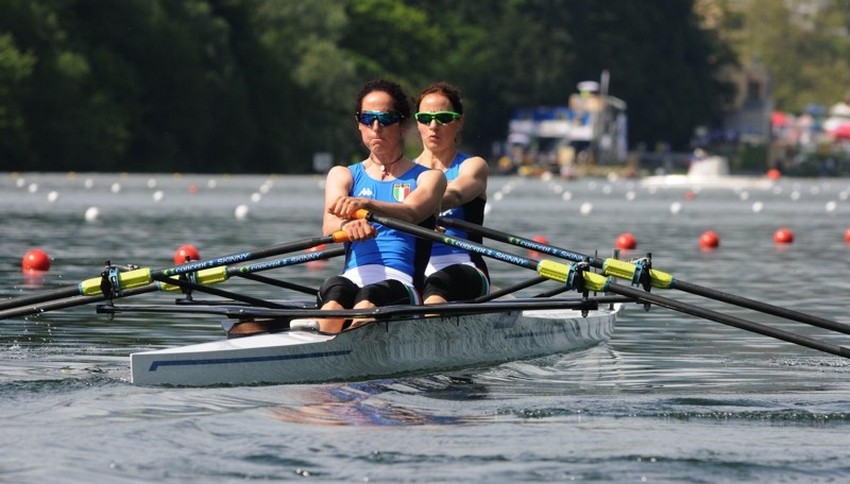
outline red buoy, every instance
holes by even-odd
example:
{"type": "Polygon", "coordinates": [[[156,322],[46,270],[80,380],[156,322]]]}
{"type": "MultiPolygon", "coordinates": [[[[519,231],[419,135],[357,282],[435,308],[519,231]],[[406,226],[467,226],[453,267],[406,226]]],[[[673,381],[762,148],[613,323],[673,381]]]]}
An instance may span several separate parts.
{"type": "Polygon", "coordinates": [[[774,241],[779,244],[789,244],[793,242],[794,237],[793,233],[790,229],[784,228],[780,228],[775,231],[774,236],[774,241]]]}
{"type": "Polygon", "coordinates": [[[198,250],[192,245],[188,244],[182,246],[175,252],[174,257],[174,262],[176,265],[180,265],[190,261],[200,260],[200,256],[198,250]]]}
{"type": "Polygon", "coordinates": [[[686,200],[690,201],[695,199],[696,194],[692,191],[689,190],[685,192],[684,197],[686,200]]]}
{"type": "Polygon", "coordinates": [[[768,179],[772,180],[776,180],[780,178],[781,174],[780,170],[779,170],[775,168],[772,168],[767,171],[766,175],[768,179]]]}
{"type": "Polygon", "coordinates": [[[700,247],[704,249],[713,249],[719,247],[719,237],[717,233],[713,231],[709,230],[702,233],[699,240],[700,247]]]}
{"type": "Polygon", "coordinates": [[[26,274],[41,272],[47,272],[49,269],[51,264],[50,259],[46,252],[40,249],[31,249],[26,252],[22,260],[22,272],[26,274]]]}
{"type": "Polygon", "coordinates": [[[616,248],[624,250],[632,250],[637,247],[637,243],[635,237],[630,233],[626,232],[620,234],[616,239],[616,248]]]}
{"type": "Polygon", "coordinates": [[[848,244],[850,244],[850,228],[849,228],[845,231],[844,236],[845,242],[848,244]]]}

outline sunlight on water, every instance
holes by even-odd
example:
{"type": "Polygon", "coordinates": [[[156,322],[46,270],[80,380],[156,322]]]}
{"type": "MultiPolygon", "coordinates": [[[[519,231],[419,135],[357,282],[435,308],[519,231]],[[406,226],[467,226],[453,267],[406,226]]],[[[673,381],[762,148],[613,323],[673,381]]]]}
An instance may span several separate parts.
{"type": "MultiPolygon", "coordinates": [[[[129,385],[129,353],[208,341],[222,337],[221,316],[130,313],[97,314],[89,302],[74,308],[3,320],[0,328],[0,411],[11,446],[4,447],[3,476],[16,481],[278,480],[311,477],[321,480],[450,481],[463,477],[477,481],[605,480],[620,481],[843,481],[850,476],[846,460],[850,419],[850,360],[658,307],[629,304],[610,342],[573,353],[436,375],[338,384],[207,388],[150,388],[129,385]]],[[[619,253],[626,260],[651,255],[653,267],[686,281],[850,324],[845,295],[850,285],[843,273],[848,257],[848,180],[782,180],[773,190],[718,190],[648,189],[631,180],[543,180],[509,177],[491,179],[487,224],[492,228],[527,237],[542,236],[563,248],[601,258],[611,257],[618,234],[634,233],[638,249],[619,253]],[[716,250],[701,250],[698,237],[706,230],[717,231],[721,243],[716,250]],[[772,238],[779,227],[792,228],[794,243],[780,246],[772,238]]],[[[106,261],[159,268],[172,266],[175,249],[190,242],[206,259],[319,234],[322,202],[321,178],[211,175],[23,174],[24,184],[7,175],[0,178],[0,213],[5,231],[0,243],[0,297],[5,298],[65,287],[100,275],[106,261]],[[37,278],[20,274],[21,256],[36,246],[51,256],[51,271],[37,278]],[[98,216],[85,215],[94,206],[98,216]]],[[[678,301],[848,347],[850,337],[684,293],[652,289],[678,301]]],[[[312,287],[341,269],[339,259],[273,271],[276,278],[312,287]]],[[[226,288],[264,298],[311,298],[301,293],[233,279],[226,288]]],[[[494,284],[504,288],[535,276],[531,271],[490,261],[494,284]]],[[[137,304],[171,304],[180,294],[151,293],[132,297],[137,304]]],[[[558,287],[548,282],[520,292],[528,297],[558,287]]],[[[528,255],[523,249],[491,243],[502,250],[528,255]]]]}

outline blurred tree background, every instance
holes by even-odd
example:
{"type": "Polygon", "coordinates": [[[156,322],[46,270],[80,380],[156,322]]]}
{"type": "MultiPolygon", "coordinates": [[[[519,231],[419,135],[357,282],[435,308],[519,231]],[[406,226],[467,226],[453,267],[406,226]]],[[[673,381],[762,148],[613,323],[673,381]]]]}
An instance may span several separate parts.
{"type": "Polygon", "coordinates": [[[758,57],[770,70],[777,109],[795,111],[812,102],[828,104],[844,98],[850,73],[850,6],[846,0],[665,0],[649,1],[507,0],[503,1],[387,0],[5,0],[0,3],[0,170],[297,173],[310,171],[314,152],[330,152],[339,164],[358,159],[364,155],[353,122],[353,98],[364,82],[380,76],[398,80],[412,96],[434,80],[448,80],[462,89],[468,113],[463,142],[466,149],[490,157],[493,144],[503,141],[513,109],[518,106],[564,104],[580,80],[597,79],[604,69],[611,73],[610,93],[629,103],[629,144],[667,142],[675,149],[688,149],[694,127],[717,125],[734,90],[723,78],[723,70],[758,57]]]}

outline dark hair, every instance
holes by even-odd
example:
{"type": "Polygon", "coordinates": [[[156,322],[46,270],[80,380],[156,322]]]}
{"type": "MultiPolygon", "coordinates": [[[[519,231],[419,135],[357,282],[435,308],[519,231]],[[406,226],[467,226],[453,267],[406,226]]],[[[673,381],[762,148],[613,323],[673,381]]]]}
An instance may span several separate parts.
{"type": "Polygon", "coordinates": [[[401,114],[404,120],[411,118],[411,108],[409,98],[398,83],[388,80],[380,79],[368,82],[361,90],[356,99],[355,114],[359,115],[362,106],[362,102],[365,96],[372,92],[377,91],[385,92],[391,96],[393,100],[393,109],[401,114]]]}
{"type": "Polygon", "coordinates": [[[439,81],[424,89],[419,95],[415,104],[417,112],[424,97],[430,94],[437,93],[445,96],[451,104],[455,112],[459,114],[463,114],[463,106],[459,90],[447,82],[443,81],[439,81]]]}

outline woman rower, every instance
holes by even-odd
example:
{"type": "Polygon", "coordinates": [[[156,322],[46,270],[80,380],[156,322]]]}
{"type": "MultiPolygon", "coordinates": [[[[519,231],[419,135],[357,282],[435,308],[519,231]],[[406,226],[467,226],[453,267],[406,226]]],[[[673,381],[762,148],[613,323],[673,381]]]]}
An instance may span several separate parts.
{"type": "MultiPolygon", "coordinates": [[[[458,89],[445,82],[438,82],[421,91],[416,104],[417,112],[415,116],[424,149],[415,161],[422,166],[444,172],[448,183],[440,204],[440,217],[460,219],[480,225],[483,223],[488,174],[488,164],[482,157],[474,156],[458,151],[456,143],[463,124],[463,106],[458,89]]],[[[472,299],[489,293],[489,277],[483,258],[477,254],[470,256],[468,252],[436,242],[432,248],[431,256],[426,271],[426,279],[423,294],[425,305],[472,299]]],[[[480,242],[482,237],[449,228],[445,231],[454,237],[480,242]]]]}
{"type": "MultiPolygon", "coordinates": [[[[421,300],[416,286],[421,286],[431,244],[409,234],[379,225],[374,226],[364,219],[353,219],[351,214],[360,209],[411,223],[421,224],[430,218],[432,222],[439,208],[446,186],[446,179],[442,172],[415,163],[404,156],[403,136],[412,111],[408,98],[397,82],[378,80],[366,84],[356,98],[355,115],[362,141],[370,153],[365,160],[347,167],[337,165],[328,172],[325,188],[325,211],[323,221],[323,234],[343,230],[348,234],[348,241],[343,275],[328,278],[319,289],[318,303],[321,308],[329,310],[360,309],[393,304],[419,304],[421,300]]],[[[319,321],[320,331],[337,332],[342,331],[345,319],[328,318],[319,321]]],[[[361,321],[356,319],[350,327],[357,326],[361,321]]]]}

